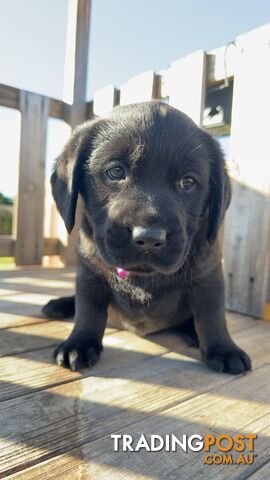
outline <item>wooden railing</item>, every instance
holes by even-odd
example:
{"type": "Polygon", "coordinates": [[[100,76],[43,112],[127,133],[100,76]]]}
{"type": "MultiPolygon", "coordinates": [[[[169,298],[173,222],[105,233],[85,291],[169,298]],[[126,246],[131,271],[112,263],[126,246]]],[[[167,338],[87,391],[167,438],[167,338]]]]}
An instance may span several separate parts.
{"type": "Polygon", "coordinates": [[[44,243],[43,233],[44,190],[45,180],[45,151],[46,145],[47,123],[49,116],[67,121],[70,116],[70,106],[61,101],[21,90],[5,85],[0,85],[0,105],[21,111],[21,137],[20,148],[19,181],[17,196],[17,213],[16,238],[8,237],[0,237],[0,256],[14,256],[18,265],[31,264],[41,264],[42,255],[47,255],[57,248],[57,241],[49,238],[44,243]]]}
{"type": "MultiPolygon", "coordinates": [[[[4,85],[0,85],[0,106],[16,109],[21,112],[21,129],[18,190],[16,198],[16,238],[0,238],[0,256],[14,256],[17,265],[41,264],[43,255],[54,255],[63,251],[61,243],[58,239],[43,239],[44,213],[45,161],[48,117],[52,117],[63,120],[73,128],[91,115],[85,100],[86,96],[87,68],[90,21],[91,0],[78,0],[77,13],[76,32],[68,32],[75,37],[74,73],[73,84],[73,104],[69,105],[63,101],[4,85]]],[[[74,237],[71,236],[66,249],[69,253],[70,260],[74,263],[75,259],[74,246],[74,237]]]]}
{"type": "Polygon", "coordinates": [[[184,111],[203,127],[214,129],[219,134],[231,132],[231,152],[229,166],[237,166],[232,173],[235,178],[235,195],[224,228],[224,249],[225,273],[227,281],[227,307],[245,313],[262,316],[268,295],[267,291],[269,278],[269,227],[270,211],[269,202],[270,182],[267,178],[268,164],[265,159],[269,158],[270,150],[266,122],[270,109],[270,61],[269,56],[270,24],[238,38],[235,43],[207,54],[201,50],[174,62],[169,68],[157,74],[150,70],[131,79],[118,89],[109,86],[97,92],[91,102],[85,102],[87,42],[89,27],[89,0],[79,0],[77,28],[76,59],[75,63],[78,74],[74,84],[74,103],[70,105],[62,101],[0,84],[0,106],[16,109],[21,112],[21,138],[19,172],[19,184],[17,198],[17,237],[0,237],[0,256],[14,256],[17,265],[41,264],[43,255],[60,255],[70,264],[74,262],[74,244],[76,232],[70,236],[67,247],[57,238],[43,238],[44,214],[45,154],[48,117],[52,117],[63,120],[72,127],[95,115],[106,115],[115,105],[155,99],[161,99],[184,111]],[[218,95],[219,100],[224,101],[224,118],[218,119],[218,125],[213,125],[205,115],[207,106],[211,109],[211,95],[218,95]],[[227,96],[228,91],[232,92],[232,85],[234,89],[233,95],[232,116],[227,96]],[[256,147],[259,154],[254,162],[256,147]],[[227,119],[225,109],[230,111],[227,119]],[[254,76],[254,63],[257,68],[254,76]]]}

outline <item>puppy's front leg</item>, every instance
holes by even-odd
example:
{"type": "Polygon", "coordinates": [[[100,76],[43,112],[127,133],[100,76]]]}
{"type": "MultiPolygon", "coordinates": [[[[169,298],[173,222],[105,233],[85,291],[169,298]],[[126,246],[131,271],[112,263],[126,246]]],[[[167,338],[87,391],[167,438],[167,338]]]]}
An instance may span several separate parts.
{"type": "Polygon", "coordinates": [[[98,274],[93,272],[88,268],[82,264],[78,266],[75,301],[75,326],[69,338],[58,346],[54,353],[58,365],[70,368],[75,371],[85,367],[90,367],[94,366],[98,359],[102,350],[102,341],[107,319],[107,308],[109,303],[110,291],[108,286],[98,274]]]}
{"type": "Polygon", "coordinates": [[[224,294],[224,283],[221,266],[220,264],[216,270],[210,273],[207,278],[194,283],[191,290],[191,306],[194,316],[194,321],[199,340],[202,357],[206,364],[216,371],[234,374],[242,373],[251,369],[251,361],[247,354],[236,345],[231,338],[227,329],[225,317],[224,294]]]}

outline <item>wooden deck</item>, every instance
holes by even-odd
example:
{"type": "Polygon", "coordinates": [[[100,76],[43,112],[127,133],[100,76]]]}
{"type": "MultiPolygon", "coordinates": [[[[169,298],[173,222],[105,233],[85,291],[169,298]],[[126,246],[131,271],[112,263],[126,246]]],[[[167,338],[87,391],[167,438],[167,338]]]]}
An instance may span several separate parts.
{"type": "Polygon", "coordinates": [[[49,269],[18,269],[0,272],[0,367],[1,373],[0,402],[0,478],[25,479],[116,479],[223,479],[270,479],[270,384],[270,323],[228,313],[229,326],[235,341],[251,355],[253,362],[253,373],[236,377],[210,371],[199,360],[198,351],[190,347],[173,331],[154,335],[145,340],[130,333],[108,328],[104,343],[105,349],[100,361],[94,370],[74,373],[56,366],[52,359],[53,348],[61,340],[67,337],[72,328],[72,321],[48,321],[40,315],[40,307],[51,298],[72,292],[74,276],[73,270],[49,269]],[[255,462],[251,465],[207,465],[202,462],[206,452],[148,452],[143,449],[138,452],[114,452],[111,434],[130,434],[137,441],[143,432],[148,439],[150,434],[164,435],[173,433],[179,438],[184,434],[215,434],[255,433],[259,436],[255,443],[255,462]]]}

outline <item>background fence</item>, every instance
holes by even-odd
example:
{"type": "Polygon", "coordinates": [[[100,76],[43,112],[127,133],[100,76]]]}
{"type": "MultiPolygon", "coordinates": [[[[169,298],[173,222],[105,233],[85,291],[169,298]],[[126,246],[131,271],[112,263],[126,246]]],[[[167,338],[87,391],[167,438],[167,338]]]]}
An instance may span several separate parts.
{"type": "Polygon", "coordinates": [[[18,193],[15,207],[13,236],[0,236],[0,256],[14,256],[17,265],[37,265],[42,263],[43,256],[60,255],[65,264],[75,264],[74,246],[76,235],[76,229],[66,240],[56,235],[56,224],[62,222],[50,202],[46,209],[47,236],[44,236],[45,162],[48,117],[62,119],[72,127],[95,115],[106,115],[114,106],[154,99],[160,99],[187,113],[195,122],[219,136],[230,135],[230,149],[228,161],[234,188],[233,200],[226,217],[223,234],[223,250],[226,285],[226,300],[227,308],[252,315],[270,317],[269,259],[270,189],[270,146],[269,142],[270,82],[270,24],[238,37],[234,42],[208,54],[201,50],[173,62],[169,68],[159,73],[148,71],[131,79],[118,89],[109,86],[95,93],[93,101],[85,102],[90,6],[89,0],[78,0],[73,105],[65,102],[0,84],[0,106],[16,109],[21,112],[21,132],[18,193]]]}

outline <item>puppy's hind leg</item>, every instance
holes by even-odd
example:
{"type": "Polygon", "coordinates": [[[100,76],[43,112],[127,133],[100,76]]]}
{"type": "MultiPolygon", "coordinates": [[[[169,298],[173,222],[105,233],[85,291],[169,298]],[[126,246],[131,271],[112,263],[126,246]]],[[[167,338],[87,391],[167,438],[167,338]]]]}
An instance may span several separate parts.
{"type": "Polygon", "coordinates": [[[194,324],[194,319],[195,318],[191,317],[179,327],[179,331],[184,337],[189,347],[199,348],[199,341],[197,333],[194,324]]]}
{"type": "Polygon", "coordinates": [[[49,301],[42,309],[42,312],[46,317],[54,319],[61,319],[73,317],[75,313],[75,296],[70,296],[68,297],[63,297],[49,301]]]}

